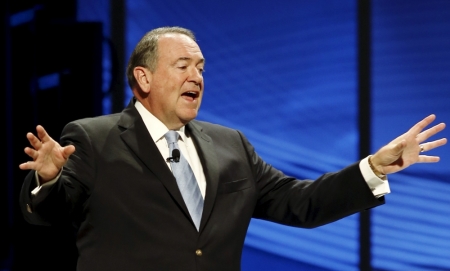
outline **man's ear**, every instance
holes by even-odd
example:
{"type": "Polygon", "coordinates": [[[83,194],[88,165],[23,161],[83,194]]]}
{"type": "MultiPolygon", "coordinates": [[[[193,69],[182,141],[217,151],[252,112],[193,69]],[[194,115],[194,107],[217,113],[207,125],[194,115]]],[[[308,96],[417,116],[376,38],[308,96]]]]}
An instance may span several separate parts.
{"type": "Polygon", "coordinates": [[[141,90],[146,93],[149,93],[150,89],[151,82],[152,78],[152,74],[148,69],[143,67],[138,66],[134,68],[133,73],[136,80],[141,90]]]}

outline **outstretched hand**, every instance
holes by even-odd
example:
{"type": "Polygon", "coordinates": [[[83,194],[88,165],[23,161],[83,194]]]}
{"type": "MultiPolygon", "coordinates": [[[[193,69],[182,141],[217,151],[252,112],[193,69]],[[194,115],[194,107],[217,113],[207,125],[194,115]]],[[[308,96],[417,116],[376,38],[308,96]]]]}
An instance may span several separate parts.
{"type": "Polygon", "coordinates": [[[387,174],[398,172],[415,163],[435,163],[441,159],[437,156],[431,156],[423,154],[423,153],[444,145],[447,143],[447,139],[443,138],[433,141],[425,142],[427,139],[443,130],[446,126],[445,123],[440,123],[426,130],[423,129],[435,120],[436,116],[432,114],[422,120],[409,129],[410,130],[395,139],[377,151],[370,159],[374,167],[382,173],[387,174]]]}
{"type": "Polygon", "coordinates": [[[26,162],[19,165],[19,168],[23,170],[36,170],[40,178],[41,185],[42,184],[55,178],[67,161],[70,155],[74,153],[75,149],[73,145],[62,147],[59,143],[52,139],[41,125],[36,126],[37,136],[30,132],[26,135],[32,147],[26,147],[24,151],[33,161],[26,162]]]}

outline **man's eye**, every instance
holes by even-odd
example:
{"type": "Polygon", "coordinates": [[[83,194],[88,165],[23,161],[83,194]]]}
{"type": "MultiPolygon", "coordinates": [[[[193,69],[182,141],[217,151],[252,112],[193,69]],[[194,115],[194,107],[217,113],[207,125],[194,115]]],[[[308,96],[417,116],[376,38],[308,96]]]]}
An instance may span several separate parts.
{"type": "Polygon", "coordinates": [[[201,74],[205,72],[204,68],[198,68],[198,70],[201,74]]]}
{"type": "Polygon", "coordinates": [[[183,69],[183,70],[187,68],[187,66],[180,66],[177,68],[182,69],[183,69]]]}

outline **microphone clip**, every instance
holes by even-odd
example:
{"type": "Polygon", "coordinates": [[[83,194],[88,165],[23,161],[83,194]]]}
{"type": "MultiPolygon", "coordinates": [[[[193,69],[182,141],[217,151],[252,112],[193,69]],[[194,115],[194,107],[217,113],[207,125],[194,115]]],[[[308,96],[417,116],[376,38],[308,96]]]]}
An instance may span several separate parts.
{"type": "Polygon", "coordinates": [[[178,163],[180,159],[180,151],[177,149],[173,149],[172,152],[172,157],[169,157],[165,160],[168,162],[174,162],[178,163]]]}

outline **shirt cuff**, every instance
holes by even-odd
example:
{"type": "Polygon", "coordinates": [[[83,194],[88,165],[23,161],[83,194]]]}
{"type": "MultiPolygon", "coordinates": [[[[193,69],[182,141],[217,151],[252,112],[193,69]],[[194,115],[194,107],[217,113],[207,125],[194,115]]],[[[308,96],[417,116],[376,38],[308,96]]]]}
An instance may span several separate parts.
{"type": "Polygon", "coordinates": [[[52,185],[56,183],[58,179],[61,175],[62,171],[62,169],[61,169],[58,175],[53,179],[41,185],[39,181],[39,177],[37,171],[35,171],[35,178],[37,186],[37,187],[32,190],[31,192],[32,196],[36,196],[41,189],[49,189],[52,185]]]}
{"type": "Polygon", "coordinates": [[[359,165],[362,175],[375,197],[380,197],[390,193],[391,192],[387,178],[384,180],[375,175],[373,171],[370,167],[369,162],[368,160],[370,156],[368,156],[360,161],[359,165]]]}

